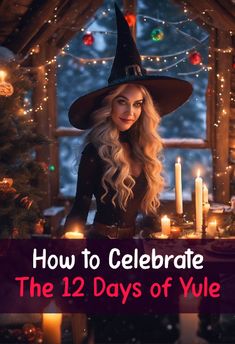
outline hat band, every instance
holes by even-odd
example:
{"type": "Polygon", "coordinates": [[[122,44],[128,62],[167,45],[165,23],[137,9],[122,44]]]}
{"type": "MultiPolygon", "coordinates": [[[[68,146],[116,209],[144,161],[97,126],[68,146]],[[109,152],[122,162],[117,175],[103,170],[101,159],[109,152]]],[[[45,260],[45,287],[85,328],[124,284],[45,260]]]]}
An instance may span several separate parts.
{"type": "Polygon", "coordinates": [[[134,64],[132,65],[126,66],[125,68],[125,72],[126,76],[142,76],[143,74],[140,66],[136,64],[134,64]]]}

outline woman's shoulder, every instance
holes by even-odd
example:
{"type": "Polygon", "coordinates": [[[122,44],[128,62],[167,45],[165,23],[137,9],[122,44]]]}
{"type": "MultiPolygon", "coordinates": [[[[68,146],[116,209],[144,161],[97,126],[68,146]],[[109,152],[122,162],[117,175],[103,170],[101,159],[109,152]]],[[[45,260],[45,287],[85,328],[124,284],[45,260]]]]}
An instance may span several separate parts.
{"type": "Polygon", "coordinates": [[[98,156],[97,148],[95,147],[93,143],[88,143],[85,147],[82,153],[84,155],[86,155],[96,157],[98,156]]]}

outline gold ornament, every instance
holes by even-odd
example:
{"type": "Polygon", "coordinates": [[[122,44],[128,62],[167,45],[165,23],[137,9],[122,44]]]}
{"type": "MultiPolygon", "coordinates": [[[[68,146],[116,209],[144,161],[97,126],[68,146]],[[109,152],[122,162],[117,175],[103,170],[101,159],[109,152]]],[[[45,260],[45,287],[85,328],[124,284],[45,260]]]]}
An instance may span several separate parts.
{"type": "Polygon", "coordinates": [[[12,84],[11,84],[8,82],[3,81],[1,82],[0,83],[0,96],[4,96],[7,97],[11,96],[14,92],[14,88],[13,88],[12,84]]]}
{"type": "Polygon", "coordinates": [[[16,189],[12,187],[13,181],[13,179],[9,178],[2,178],[4,179],[0,180],[0,199],[3,200],[9,199],[9,197],[11,197],[16,193],[16,189]]]}
{"type": "Polygon", "coordinates": [[[12,178],[8,178],[4,177],[1,181],[0,179],[0,188],[4,188],[5,187],[9,188],[12,187],[13,183],[13,179],[12,178]]]}

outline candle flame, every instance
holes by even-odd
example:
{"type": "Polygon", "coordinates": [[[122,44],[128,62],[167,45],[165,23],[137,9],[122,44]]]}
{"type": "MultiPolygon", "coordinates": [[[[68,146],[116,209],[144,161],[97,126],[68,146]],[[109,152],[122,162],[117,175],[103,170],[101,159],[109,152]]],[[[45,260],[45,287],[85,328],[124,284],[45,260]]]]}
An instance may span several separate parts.
{"type": "Polygon", "coordinates": [[[165,215],[161,218],[164,219],[168,219],[168,217],[169,216],[165,215]]]}
{"type": "Polygon", "coordinates": [[[59,312],[60,311],[55,302],[56,301],[51,301],[48,306],[44,309],[44,313],[54,314],[59,312]]]}
{"type": "Polygon", "coordinates": [[[197,177],[200,177],[200,169],[198,169],[197,172],[197,177]]]}
{"type": "Polygon", "coordinates": [[[181,158],[179,156],[177,159],[177,163],[181,163],[181,158]]]}

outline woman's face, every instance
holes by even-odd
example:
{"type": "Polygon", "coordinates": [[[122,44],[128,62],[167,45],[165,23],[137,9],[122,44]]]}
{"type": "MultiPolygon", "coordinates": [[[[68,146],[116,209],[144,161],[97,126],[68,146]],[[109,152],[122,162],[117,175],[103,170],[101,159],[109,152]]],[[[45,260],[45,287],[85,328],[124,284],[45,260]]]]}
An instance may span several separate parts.
{"type": "Polygon", "coordinates": [[[134,123],[138,120],[141,114],[143,105],[143,101],[144,101],[142,92],[134,85],[128,85],[118,96],[113,99],[112,104],[112,109],[111,116],[114,123],[119,131],[125,131],[131,128],[134,123]]]}

